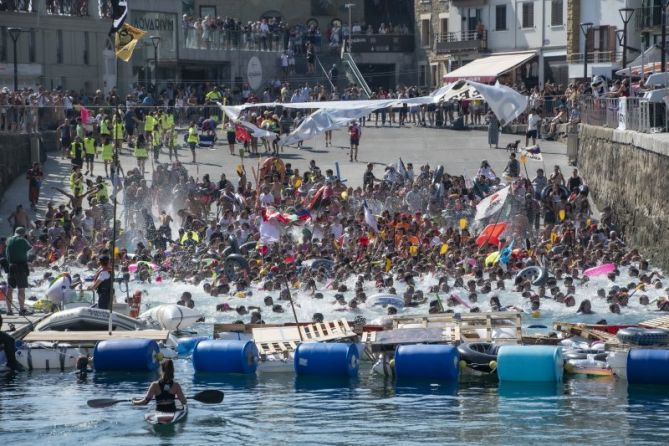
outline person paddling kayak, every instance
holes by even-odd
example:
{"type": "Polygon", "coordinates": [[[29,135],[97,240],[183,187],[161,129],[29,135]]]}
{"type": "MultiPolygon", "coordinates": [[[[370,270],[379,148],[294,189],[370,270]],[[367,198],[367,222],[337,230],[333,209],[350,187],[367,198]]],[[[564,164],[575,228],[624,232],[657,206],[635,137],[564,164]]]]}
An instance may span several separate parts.
{"type": "Polygon", "coordinates": [[[156,411],[163,412],[177,412],[175,401],[176,397],[184,406],[188,403],[179,383],[174,380],[174,366],[171,359],[164,359],[161,363],[161,376],[160,380],[151,383],[145,396],[143,399],[132,399],[132,405],[145,405],[155,398],[156,402],[156,411]]]}

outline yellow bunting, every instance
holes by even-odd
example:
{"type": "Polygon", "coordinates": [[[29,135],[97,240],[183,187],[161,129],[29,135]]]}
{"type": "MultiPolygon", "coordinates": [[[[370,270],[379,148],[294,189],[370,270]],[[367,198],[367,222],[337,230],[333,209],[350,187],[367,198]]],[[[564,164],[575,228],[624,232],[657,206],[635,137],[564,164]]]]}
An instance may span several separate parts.
{"type": "Polygon", "coordinates": [[[416,246],[410,246],[409,251],[409,252],[412,256],[416,256],[418,252],[418,247],[416,246]]]}
{"type": "Polygon", "coordinates": [[[560,221],[564,221],[564,220],[566,217],[566,211],[563,209],[562,208],[559,212],[559,215],[560,221]]]}
{"type": "Polygon", "coordinates": [[[446,243],[445,243],[441,246],[440,250],[440,254],[443,255],[447,253],[449,248],[449,245],[446,243]]]}
{"type": "Polygon", "coordinates": [[[348,195],[347,191],[343,191],[341,194],[341,198],[344,200],[347,200],[348,199],[348,195]]]}

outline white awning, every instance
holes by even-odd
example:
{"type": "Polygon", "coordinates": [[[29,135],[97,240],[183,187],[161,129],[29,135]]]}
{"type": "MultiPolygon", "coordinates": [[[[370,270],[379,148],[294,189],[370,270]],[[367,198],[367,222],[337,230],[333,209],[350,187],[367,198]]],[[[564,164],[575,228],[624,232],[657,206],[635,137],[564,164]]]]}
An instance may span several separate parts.
{"type": "Polygon", "coordinates": [[[470,80],[478,82],[494,82],[498,76],[519,66],[536,56],[536,51],[528,52],[508,54],[503,54],[479,58],[464,66],[444,75],[443,79],[444,83],[455,82],[459,80],[470,80]]]}

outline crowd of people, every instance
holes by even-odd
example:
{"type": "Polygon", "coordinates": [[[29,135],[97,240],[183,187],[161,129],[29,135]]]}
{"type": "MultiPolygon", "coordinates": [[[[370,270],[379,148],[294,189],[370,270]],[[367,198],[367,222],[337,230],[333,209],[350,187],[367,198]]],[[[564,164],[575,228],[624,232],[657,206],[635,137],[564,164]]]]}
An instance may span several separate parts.
{"type": "MultiPolygon", "coordinates": [[[[130,263],[139,264],[136,280],[152,280],[151,264],[159,265],[162,279],[187,283],[212,296],[229,296],[248,293],[251,289],[282,290],[286,280],[296,290],[319,300],[325,289],[337,290],[334,307],[354,315],[368,297],[364,290],[372,286],[382,292],[396,294],[395,281],[407,287],[402,296],[405,307],[423,306],[430,313],[458,310],[505,309],[497,293],[510,287],[523,296],[532,312],[537,312],[546,298],[569,307],[578,303],[582,312],[591,311],[591,299],[606,299],[615,314],[629,304],[629,296],[640,286],[662,289],[662,275],[650,271],[647,260],[637,251],[626,246],[618,234],[614,217],[606,209],[600,221],[595,223],[590,211],[587,187],[576,169],[568,179],[557,166],[549,176],[539,168],[533,178],[527,178],[513,152],[503,173],[497,174],[485,160],[473,178],[450,174],[435,166],[400,162],[387,165],[382,173],[374,172],[375,164],[368,165],[360,186],[345,185],[331,169],[320,169],[315,158],[303,173],[281,158],[278,150],[268,143],[258,172],[251,178],[243,166],[237,169],[237,178],[198,176],[169,151],[169,163],[164,158],[171,122],[169,114],[128,111],[129,116],[119,112],[102,116],[94,132],[83,136],[92,140],[92,152],[78,145],[78,125],[71,129],[70,151],[63,150],[74,166],[67,189],[57,189],[67,199],[39,198],[40,167],[36,164],[28,174],[30,205],[48,199],[46,212],[33,222],[20,205],[10,217],[14,232],[0,246],[7,283],[7,311],[13,311],[12,289],[19,289],[19,311],[24,312],[28,267],[61,268],[65,265],[96,271],[98,287],[107,279],[112,255],[119,275],[127,271],[130,263]],[[511,189],[502,217],[509,228],[497,240],[481,240],[476,236],[484,226],[473,218],[477,204],[506,185],[511,189]],[[100,152],[95,140],[138,154],[142,138],[150,149],[142,153],[145,160],[152,151],[155,163],[149,171],[143,163],[124,172],[114,151],[109,151],[104,176],[94,171],[94,159],[100,152]],[[577,303],[574,288],[588,280],[582,271],[603,262],[613,262],[619,267],[609,275],[612,287],[577,303]],[[530,279],[513,279],[518,271],[537,264],[552,273],[546,283],[535,287],[530,279]],[[112,232],[114,195],[122,201],[115,238],[112,232]],[[428,274],[438,277],[437,285],[423,290],[419,278],[428,274]],[[638,279],[629,284],[617,284],[617,275],[623,272],[638,279]],[[509,253],[505,261],[488,262],[491,252],[509,253]],[[328,259],[314,268],[306,267],[308,259],[328,259]],[[241,254],[230,267],[226,264],[231,253],[241,254]],[[344,284],[349,278],[356,278],[353,291],[344,284]],[[467,303],[452,293],[457,290],[467,296],[467,303]],[[444,300],[426,297],[442,292],[444,300]],[[119,249],[112,252],[112,238],[119,249]]],[[[251,108],[240,118],[259,123],[275,120],[278,129],[287,110],[251,108]]],[[[356,122],[349,129],[352,162],[362,135],[356,122]]],[[[284,312],[286,294],[276,302],[269,298],[268,311],[284,312]]],[[[243,320],[249,309],[221,304],[218,311],[233,311],[243,320]]],[[[262,309],[256,309],[251,317],[254,322],[262,321],[262,309]]],[[[640,293],[639,304],[650,305],[647,293],[640,293]]],[[[658,309],[669,309],[669,303],[657,299],[658,309]]],[[[287,120],[287,131],[297,123],[287,120]]]]}

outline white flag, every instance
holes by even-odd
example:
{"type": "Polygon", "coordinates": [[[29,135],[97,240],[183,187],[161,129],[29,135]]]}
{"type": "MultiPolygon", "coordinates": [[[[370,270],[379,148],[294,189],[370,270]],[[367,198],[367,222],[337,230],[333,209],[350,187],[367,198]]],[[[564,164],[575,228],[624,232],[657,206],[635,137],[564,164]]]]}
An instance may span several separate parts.
{"type": "Polygon", "coordinates": [[[525,111],[528,105],[528,97],[521,94],[509,87],[498,84],[494,86],[486,85],[471,81],[465,81],[470,85],[474,87],[482,95],[497,118],[500,122],[501,126],[504,126],[512,121],[525,111]]]}
{"type": "Polygon", "coordinates": [[[365,223],[376,233],[378,233],[378,225],[376,219],[371,211],[368,207],[366,201],[365,201],[363,205],[364,211],[364,215],[365,223]]]}
{"type": "Polygon", "coordinates": [[[475,220],[480,220],[491,216],[498,212],[502,209],[510,190],[510,185],[485,198],[477,205],[475,220]]]}

